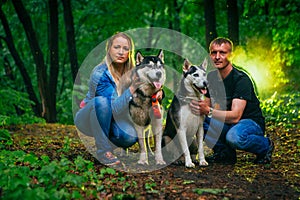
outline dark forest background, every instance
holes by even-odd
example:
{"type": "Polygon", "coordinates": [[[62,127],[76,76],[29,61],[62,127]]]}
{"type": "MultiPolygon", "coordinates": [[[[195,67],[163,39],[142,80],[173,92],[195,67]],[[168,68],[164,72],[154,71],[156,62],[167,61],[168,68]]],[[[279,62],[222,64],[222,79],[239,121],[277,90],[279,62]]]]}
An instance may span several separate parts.
{"type": "MultiPolygon", "coordinates": [[[[263,109],[268,120],[294,123],[299,121],[299,113],[300,97],[299,93],[300,63],[300,34],[299,30],[300,4],[299,0],[279,0],[275,1],[255,0],[171,0],[151,1],[129,0],[114,1],[108,0],[42,0],[25,1],[17,0],[2,0],[0,4],[0,110],[0,125],[39,122],[73,124],[72,105],[72,95],[73,85],[78,71],[86,56],[100,43],[104,41],[116,32],[137,28],[161,27],[177,31],[190,37],[199,43],[207,50],[208,45],[213,38],[220,36],[229,37],[235,44],[236,64],[240,65],[251,74],[257,86],[263,109]]],[[[181,61],[176,60],[171,62],[176,70],[180,69],[181,61]]]]}

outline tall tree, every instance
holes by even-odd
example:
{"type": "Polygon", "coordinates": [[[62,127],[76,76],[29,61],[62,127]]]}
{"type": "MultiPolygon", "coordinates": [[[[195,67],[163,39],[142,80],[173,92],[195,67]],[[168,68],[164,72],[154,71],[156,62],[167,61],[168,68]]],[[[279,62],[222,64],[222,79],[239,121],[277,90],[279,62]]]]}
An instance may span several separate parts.
{"type": "Polygon", "coordinates": [[[42,104],[42,111],[41,116],[45,118],[47,122],[52,122],[56,120],[52,117],[55,116],[50,112],[54,112],[51,109],[51,105],[50,101],[51,101],[50,95],[52,95],[50,89],[49,89],[47,73],[47,67],[44,61],[43,54],[40,47],[36,36],[36,32],[34,31],[31,19],[22,2],[22,1],[17,0],[13,0],[12,2],[17,14],[19,19],[22,24],[25,31],[34,60],[36,66],[36,70],[39,92],[42,104]]]}
{"type": "Polygon", "coordinates": [[[216,24],[216,18],[214,4],[214,0],[204,0],[204,15],[205,19],[206,35],[206,46],[208,50],[208,48],[210,43],[213,39],[217,37],[216,24]]]}
{"type": "Polygon", "coordinates": [[[231,39],[235,46],[239,44],[239,18],[238,11],[237,0],[227,0],[227,4],[228,22],[228,35],[229,39],[231,39]]]}
{"type": "MultiPolygon", "coordinates": [[[[64,9],[64,19],[66,32],[67,44],[69,53],[69,57],[71,65],[71,67],[73,82],[75,82],[76,76],[79,68],[78,65],[77,55],[75,38],[75,34],[73,18],[71,5],[71,1],[69,0],[62,0],[63,5],[64,9]]],[[[78,78],[77,81],[79,81],[78,78]]]]}
{"type": "Polygon", "coordinates": [[[49,44],[50,69],[49,88],[49,93],[51,94],[49,97],[49,111],[50,109],[49,115],[48,122],[56,122],[56,98],[57,84],[59,68],[58,44],[58,4],[57,0],[50,0],[48,1],[49,9],[49,44]]]}
{"type": "Polygon", "coordinates": [[[9,50],[14,60],[16,65],[20,71],[22,77],[30,100],[34,102],[34,105],[32,105],[35,115],[40,116],[41,116],[42,108],[41,104],[38,99],[34,91],[33,85],[32,84],[31,79],[19,54],[18,53],[16,46],[15,48],[13,37],[6,17],[2,9],[2,5],[1,3],[0,12],[0,17],[6,36],[1,38],[6,42],[6,43],[9,50]]]}

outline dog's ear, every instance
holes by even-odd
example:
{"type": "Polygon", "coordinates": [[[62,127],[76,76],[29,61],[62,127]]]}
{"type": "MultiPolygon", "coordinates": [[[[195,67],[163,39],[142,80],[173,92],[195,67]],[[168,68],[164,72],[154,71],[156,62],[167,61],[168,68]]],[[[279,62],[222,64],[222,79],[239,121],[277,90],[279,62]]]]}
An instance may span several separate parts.
{"type": "Polygon", "coordinates": [[[191,65],[190,61],[187,59],[184,60],[183,68],[183,72],[186,73],[191,65]]]}
{"type": "Polygon", "coordinates": [[[136,65],[140,65],[144,59],[144,58],[140,51],[139,50],[136,54],[136,65]]]}
{"type": "Polygon", "coordinates": [[[164,57],[163,50],[161,48],[160,50],[157,57],[159,57],[164,64],[164,57]]]}
{"type": "Polygon", "coordinates": [[[208,62],[207,58],[205,58],[201,66],[202,66],[205,71],[207,70],[208,62]]]}

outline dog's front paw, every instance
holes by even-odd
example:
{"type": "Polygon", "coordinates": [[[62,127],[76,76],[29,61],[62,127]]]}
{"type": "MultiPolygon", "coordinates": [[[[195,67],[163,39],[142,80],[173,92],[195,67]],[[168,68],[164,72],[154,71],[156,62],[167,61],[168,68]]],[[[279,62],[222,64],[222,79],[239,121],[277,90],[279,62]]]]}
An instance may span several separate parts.
{"type": "Polygon", "coordinates": [[[147,154],[145,153],[141,153],[140,156],[140,160],[139,158],[138,164],[143,165],[148,165],[149,164],[148,161],[147,154]]]}
{"type": "Polygon", "coordinates": [[[160,159],[156,160],[156,165],[165,165],[166,163],[163,159],[160,159]]]}
{"type": "Polygon", "coordinates": [[[165,165],[166,163],[163,158],[162,154],[160,153],[161,151],[160,152],[156,152],[155,156],[156,164],[157,165],[165,165]]]}
{"type": "Polygon", "coordinates": [[[188,162],[184,165],[188,168],[195,168],[195,164],[192,162],[188,162]]]}
{"type": "Polygon", "coordinates": [[[146,160],[140,159],[138,162],[138,164],[143,165],[149,165],[148,161],[146,160]]]}
{"type": "Polygon", "coordinates": [[[208,164],[206,160],[200,160],[199,165],[202,166],[208,166],[208,164]]]}

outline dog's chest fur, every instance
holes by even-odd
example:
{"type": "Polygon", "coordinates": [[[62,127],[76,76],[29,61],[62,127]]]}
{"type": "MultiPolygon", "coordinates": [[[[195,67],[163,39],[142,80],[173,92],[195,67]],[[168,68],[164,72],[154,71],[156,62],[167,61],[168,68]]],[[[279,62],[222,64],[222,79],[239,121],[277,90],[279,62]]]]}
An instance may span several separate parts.
{"type": "Polygon", "coordinates": [[[133,98],[129,103],[129,111],[132,118],[136,124],[141,126],[145,126],[149,125],[151,121],[150,114],[151,104],[152,106],[151,99],[151,95],[157,92],[151,85],[145,85],[140,90],[139,88],[133,96],[133,98]]]}
{"type": "Polygon", "coordinates": [[[189,135],[194,135],[198,130],[201,125],[202,127],[203,116],[198,116],[193,114],[188,104],[186,104],[180,107],[179,116],[177,116],[181,118],[181,120],[179,120],[180,124],[178,124],[179,128],[186,130],[186,134],[189,135]]]}

